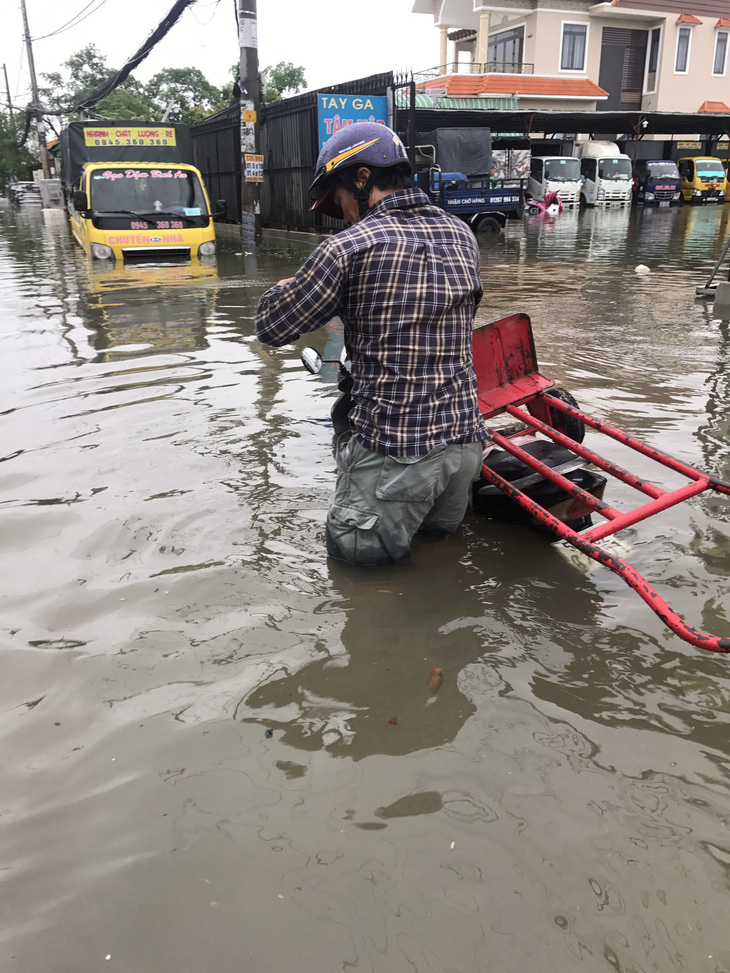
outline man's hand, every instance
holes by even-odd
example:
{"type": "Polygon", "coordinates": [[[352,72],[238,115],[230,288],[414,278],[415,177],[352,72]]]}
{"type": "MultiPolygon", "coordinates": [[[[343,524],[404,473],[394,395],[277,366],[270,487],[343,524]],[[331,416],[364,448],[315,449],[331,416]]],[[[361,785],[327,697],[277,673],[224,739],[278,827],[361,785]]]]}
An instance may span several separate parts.
{"type": "Polygon", "coordinates": [[[282,279],[278,281],[278,286],[287,284],[295,279],[294,277],[290,277],[288,278],[282,279]]]}

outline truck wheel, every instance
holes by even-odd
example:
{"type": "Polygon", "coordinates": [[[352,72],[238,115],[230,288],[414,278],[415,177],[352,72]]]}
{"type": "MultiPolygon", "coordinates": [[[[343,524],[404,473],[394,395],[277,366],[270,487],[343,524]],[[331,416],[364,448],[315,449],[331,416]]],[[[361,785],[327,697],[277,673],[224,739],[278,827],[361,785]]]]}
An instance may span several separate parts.
{"type": "Polygon", "coordinates": [[[474,232],[478,239],[488,237],[492,237],[498,234],[502,231],[502,226],[499,220],[495,217],[489,215],[480,217],[474,225],[474,232]]]}
{"type": "MultiPolygon", "coordinates": [[[[573,417],[556,410],[550,410],[550,425],[577,443],[582,443],[584,439],[586,430],[583,422],[573,417]]],[[[579,408],[577,401],[567,390],[561,387],[553,387],[546,390],[545,395],[559,399],[563,402],[575,408],[579,408]]]]}

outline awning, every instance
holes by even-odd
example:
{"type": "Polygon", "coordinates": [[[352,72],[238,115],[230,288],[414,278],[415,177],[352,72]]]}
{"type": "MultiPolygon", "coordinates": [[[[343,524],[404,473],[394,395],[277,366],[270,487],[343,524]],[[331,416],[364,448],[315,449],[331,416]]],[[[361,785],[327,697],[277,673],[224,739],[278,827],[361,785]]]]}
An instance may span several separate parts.
{"type": "MultiPolygon", "coordinates": [[[[444,95],[427,94],[423,92],[416,92],[415,99],[415,107],[421,109],[462,110],[517,110],[517,98],[512,95],[483,97],[459,97],[444,95]]],[[[408,89],[400,88],[395,91],[395,99],[396,107],[400,109],[406,109],[410,107],[410,93],[408,89]]]]}

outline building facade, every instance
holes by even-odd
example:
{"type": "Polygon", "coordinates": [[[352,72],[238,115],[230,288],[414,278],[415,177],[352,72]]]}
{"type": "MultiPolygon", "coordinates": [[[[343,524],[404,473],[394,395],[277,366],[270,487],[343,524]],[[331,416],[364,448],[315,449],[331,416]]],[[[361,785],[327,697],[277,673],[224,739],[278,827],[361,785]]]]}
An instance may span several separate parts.
{"type": "Polygon", "coordinates": [[[666,111],[671,112],[730,112],[730,0],[607,0],[597,3],[586,0],[498,0],[494,5],[480,0],[414,0],[413,13],[430,14],[440,33],[439,64],[422,75],[423,88],[463,97],[513,95],[521,108],[535,108],[666,111]]]}

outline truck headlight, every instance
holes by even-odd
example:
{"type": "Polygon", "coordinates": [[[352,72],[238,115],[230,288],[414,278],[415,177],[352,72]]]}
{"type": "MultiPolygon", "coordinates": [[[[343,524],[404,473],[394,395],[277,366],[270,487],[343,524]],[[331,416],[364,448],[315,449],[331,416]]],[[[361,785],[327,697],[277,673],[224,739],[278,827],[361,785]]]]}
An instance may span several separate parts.
{"type": "Polygon", "coordinates": [[[681,197],[681,192],[674,193],[673,200],[679,200],[681,197]]]}
{"type": "Polygon", "coordinates": [[[693,192],[693,196],[700,196],[702,195],[702,191],[697,189],[694,189],[693,192]]]}
{"type": "Polygon", "coordinates": [[[207,241],[200,244],[198,252],[198,256],[213,256],[216,251],[215,241],[207,241]]]}
{"type": "Polygon", "coordinates": [[[114,259],[114,252],[111,247],[103,244],[95,243],[91,243],[91,256],[96,259],[105,260],[114,259]]]}
{"type": "Polygon", "coordinates": [[[645,200],[654,200],[655,196],[656,195],[652,192],[645,192],[645,200]]]}

